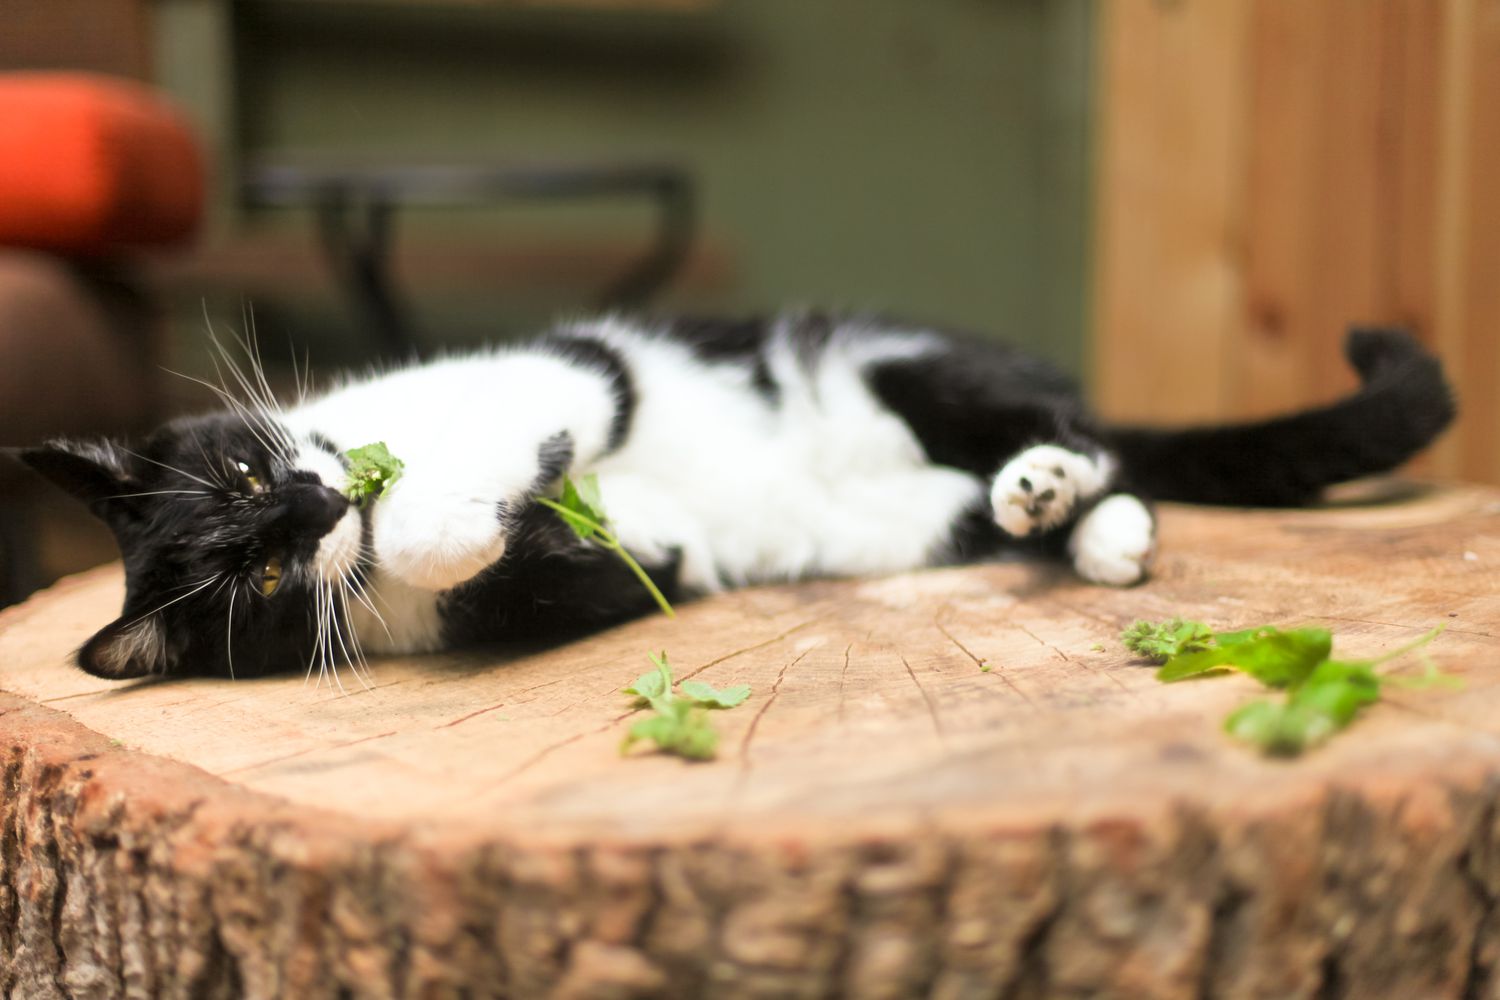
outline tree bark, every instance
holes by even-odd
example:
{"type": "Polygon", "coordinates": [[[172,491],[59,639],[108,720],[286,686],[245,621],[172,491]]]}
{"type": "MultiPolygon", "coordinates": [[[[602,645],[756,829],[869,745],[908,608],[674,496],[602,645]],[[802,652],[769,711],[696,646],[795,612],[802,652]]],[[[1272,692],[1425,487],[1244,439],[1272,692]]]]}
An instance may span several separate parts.
{"type": "Polygon", "coordinates": [[[551,651],[486,650],[372,662],[367,687],[345,671],[342,691],[291,677],[109,685],[68,666],[68,653],[116,613],[123,588],[117,567],[75,577],[0,616],[0,993],[16,997],[383,996],[738,997],[1474,997],[1499,995],[1495,898],[1500,889],[1499,532],[1500,492],[1454,487],[1381,503],[1286,513],[1163,509],[1161,564],[1148,584],[1121,592],[1084,586],[1061,569],[1014,563],[727,593],[551,651]],[[1269,623],[1328,625],[1341,657],[1376,655],[1446,621],[1430,653],[1463,689],[1394,687],[1347,732],[1296,761],[1264,759],[1222,734],[1223,717],[1258,691],[1245,677],[1163,686],[1117,642],[1131,620],[1180,615],[1226,629],[1269,623]],[[649,668],[645,653],[665,648],[680,676],[754,688],[746,705],[713,716],[722,740],[711,764],[616,750],[635,713],[618,690],[649,668]]]}

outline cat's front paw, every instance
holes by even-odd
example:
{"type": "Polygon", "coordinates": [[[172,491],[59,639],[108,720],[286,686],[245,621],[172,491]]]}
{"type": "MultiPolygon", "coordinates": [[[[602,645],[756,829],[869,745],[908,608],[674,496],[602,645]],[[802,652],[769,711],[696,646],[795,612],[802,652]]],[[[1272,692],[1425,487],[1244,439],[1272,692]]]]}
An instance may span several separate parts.
{"type": "Polygon", "coordinates": [[[1069,549],[1075,569],[1083,578],[1092,582],[1114,586],[1128,586],[1143,580],[1155,556],[1155,523],[1152,514],[1140,500],[1130,494],[1118,493],[1107,497],[1080,519],[1069,539],[1069,549]]]}
{"type": "Polygon", "coordinates": [[[412,586],[433,591],[445,591],[468,581],[501,559],[507,544],[497,505],[478,501],[450,501],[443,503],[377,505],[372,525],[374,548],[379,567],[412,586]]]}
{"type": "Polygon", "coordinates": [[[1037,445],[1024,450],[1007,462],[994,479],[990,494],[996,523],[1011,536],[1021,537],[1058,527],[1069,519],[1080,500],[1092,498],[1102,491],[1109,478],[1109,462],[1056,445],[1037,445]]]}

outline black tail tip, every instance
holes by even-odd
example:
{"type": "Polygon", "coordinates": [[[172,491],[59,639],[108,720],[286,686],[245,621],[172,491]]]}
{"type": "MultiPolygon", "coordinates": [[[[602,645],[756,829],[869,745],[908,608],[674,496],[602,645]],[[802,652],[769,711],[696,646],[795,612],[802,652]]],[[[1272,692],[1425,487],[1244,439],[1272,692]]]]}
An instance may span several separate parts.
{"type": "Polygon", "coordinates": [[[1345,352],[1349,361],[1363,379],[1368,380],[1383,370],[1395,365],[1418,361],[1436,365],[1437,361],[1410,332],[1397,328],[1371,327],[1357,327],[1351,329],[1346,339],[1345,352]]]}
{"type": "Polygon", "coordinates": [[[1423,446],[1450,424],[1457,414],[1457,401],[1439,360],[1408,332],[1393,328],[1353,328],[1348,335],[1345,348],[1347,357],[1366,385],[1366,391],[1393,393],[1400,401],[1400,414],[1407,437],[1419,442],[1416,447],[1423,446]]]}

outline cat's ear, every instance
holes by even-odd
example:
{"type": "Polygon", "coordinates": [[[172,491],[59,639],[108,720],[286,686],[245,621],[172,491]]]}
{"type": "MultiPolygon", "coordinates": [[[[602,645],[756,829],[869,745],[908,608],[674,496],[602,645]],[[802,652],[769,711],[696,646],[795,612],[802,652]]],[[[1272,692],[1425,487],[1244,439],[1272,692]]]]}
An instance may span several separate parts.
{"type": "Polygon", "coordinates": [[[107,679],[131,679],[154,675],[166,675],[169,671],[170,659],[165,630],[155,614],[133,619],[124,616],[100,630],[77,653],[77,663],[86,672],[107,679]]]}
{"type": "Polygon", "coordinates": [[[133,461],[130,455],[110,441],[78,441],[57,439],[36,447],[11,450],[13,455],[57,486],[91,506],[98,515],[105,516],[127,506],[114,502],[139,489],[139,482],[133,471],[133,461]]]}

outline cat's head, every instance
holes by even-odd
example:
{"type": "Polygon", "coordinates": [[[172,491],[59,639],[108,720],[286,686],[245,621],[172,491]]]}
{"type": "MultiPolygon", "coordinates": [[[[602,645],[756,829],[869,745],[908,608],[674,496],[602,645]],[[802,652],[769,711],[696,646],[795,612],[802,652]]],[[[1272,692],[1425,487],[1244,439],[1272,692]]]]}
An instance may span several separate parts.
{"type": "Polygon", "coordinates": [[[195,674],[245,677],[307,665],[333,615],[331,578],[359,573],[361,517],[340,493],[341,465],[333,449],[299,440],[269,419],[253,425],[232,414],[217,414],[171,422],[133,450],[112,442],[55,441],[17,453],[22,461],[82,501],[112,529],[123,555],[127,592],[122,614],[80,647],[76,662],[89,673],[112,679],[195,674]]]}

